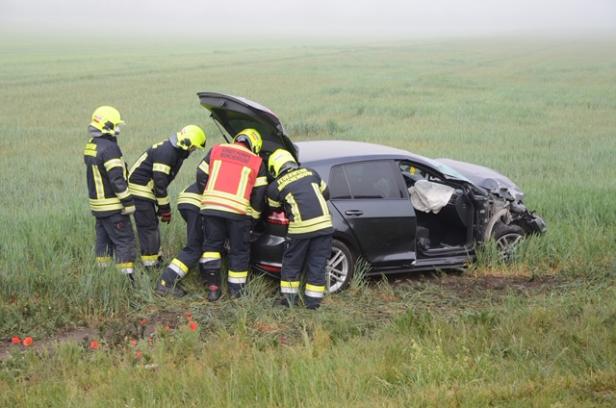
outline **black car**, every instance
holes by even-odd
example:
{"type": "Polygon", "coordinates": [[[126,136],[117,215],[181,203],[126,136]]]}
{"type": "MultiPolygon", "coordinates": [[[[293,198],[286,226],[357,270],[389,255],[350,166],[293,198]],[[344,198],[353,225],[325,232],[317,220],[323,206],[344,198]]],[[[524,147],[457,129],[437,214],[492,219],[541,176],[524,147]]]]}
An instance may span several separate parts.
{"type": "MultiPolygon", "coordinates": [[[[374,275],[415,271],[461,268],[474,259],[476,247],[493,238],[504,257],[509,257],[518,241],[526,235],[543,233],[546,229],[544,221],[524,207],[522,191],[507,177],[482,166],[446,159],[431,159],[402,150],[381,145],[349,141],[317,141],[292,143],[277,116],[267,108],[244,98],[208,92],[198,93],[202,105],[211,112],[212,118],[231,136],[247,126],[260,130],[264,140],[262,155],[265,160],[274,149],[282,147],[290,151],[302,165],[316,170],[328,184],[330,192],[329,206],[335,230],[332,252],[329,262],[329,291],[334,292],[344,288],[349,283],[359,258],[370,264],[365,273],[374,275]]],[[[267,212],[254,231],[252,252],[254,269],[273,275],[279,275],[288,221],[284,213],[277,211],[267,212]]]]}

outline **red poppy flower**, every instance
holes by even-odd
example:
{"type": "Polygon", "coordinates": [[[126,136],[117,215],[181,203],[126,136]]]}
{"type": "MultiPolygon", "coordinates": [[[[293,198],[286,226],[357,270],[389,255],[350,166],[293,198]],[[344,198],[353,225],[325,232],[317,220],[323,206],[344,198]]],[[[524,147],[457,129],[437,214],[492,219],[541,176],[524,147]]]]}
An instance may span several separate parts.
{"type": "Polygon", "coordinates": [[[139,350],[138,349],[135,353],[135,358],[138,360],[142,358],[143,357],[143,353],[139,350]]]}
{"type": "Polygon", "coordinates": [[[192,321],[189,323],[189,327],[191,331],[196,331],[198,327],[198,324],[196,322],[192,321]]]}
{"type": "Polygon", "coordinates": [[[136,347],[138,342],[137,341],[137,340],[133,338],[134,339],[130,339],[130,343],[131,347],[136,347]]]}
{"type": "Polygon", "coordinates": [[[13,336],[11,339],[11,344],[16,345],[17,345],[21,344],[21,340],[20,337],[17,336],[13,336]]]}
{"type": "Polygon", "coordinates": [[[32,345],[33,341],[32,337],[27,337],[25,339],[24,337],[22,344],[24,345],[22,346],[28,347],[32,345]]]}
{"type": "Polygon", "coordinates": [[[100,347],[100,345],[98,341],[96,340],[91,340],[89,344],[89,349],[94,350],[98,350],[100,347]]]}

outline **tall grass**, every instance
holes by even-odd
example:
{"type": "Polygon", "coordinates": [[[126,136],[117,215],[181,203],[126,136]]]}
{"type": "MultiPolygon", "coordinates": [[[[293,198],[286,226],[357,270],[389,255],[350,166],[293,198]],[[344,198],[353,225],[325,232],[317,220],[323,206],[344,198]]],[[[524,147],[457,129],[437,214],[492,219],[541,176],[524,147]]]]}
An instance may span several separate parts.
{"type": "MultiPolygon", "coordinates": [[[[30,352],[0,363],[0,405],[203,405],[205,401],[229,405],[444,405],[613,405],[615,392],[614,279],[616,275],[616,168],[613,164],[616,147],[616,60],[612,40],[581,42],[504,40],[431,41],[363,46],[228,46],[192,42],[162,45],[133,42],[122,46],[73,42],[21,41],[8,37],[0,41],[0,181],[0,337],[34,335],[36,341],[63,328],[74,326],[117,327],[119,340],[128,323],[140,317],[191,310],[198,317],[202,331],[161,336],[147,353],[158,369],[146,369],[121,347],[93,353],[68,344],[42,357],[30,352]],[[119,142],[130,164],[149,146],[189,123],[201,124],[208,132],[208,146],[223,141],[194,93],[204,90],[227,92],[257,100],[279,113],[293,140],[344,139],[382,143],[431,157],[447,157],[485,165],[510,176],[526,193],[526,204],[547,219],[548,234],[524,242],[513,265],[500,265],[488,247],[473,271],[459,280],[515,277],[536,282],[557,282],[558,286],[512,290],[504,296],[489,287],[447,287],[447,277],[410,284],[365,282],[356,278],[347,292],[327,298],[323,310],[315,314],[299,309],[290,312],[272,307],[277,285],[265,277],[252,280],[247,299],[207,305],[199,279],[193,271],[184,282],[191,295],[179,301],[154,297],[151,289],[157,274],[147,275],[140,266],[136,291],[112,268],[100,270],[93,266],[94,220],[88,210],[82,154],[89,117],[96,105],[114,104],[127,120],[119,142]]],[[[178,213],[171,225],[161,226],[165,256],[171,259],[183,245],[184,227],[178,213]]],[[[189,158],[170,189],[172,197],[192,181],[199,156],[189,158]]]]}

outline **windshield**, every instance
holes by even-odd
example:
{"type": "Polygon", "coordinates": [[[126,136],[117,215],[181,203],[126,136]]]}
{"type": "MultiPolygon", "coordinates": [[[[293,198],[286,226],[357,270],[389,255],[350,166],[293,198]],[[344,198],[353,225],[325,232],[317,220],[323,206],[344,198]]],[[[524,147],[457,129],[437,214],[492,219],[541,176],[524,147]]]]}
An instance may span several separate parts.
{"type": "Polygon", "coordinates": [[[430,164],[440,172],[447,177],[465,181],[472,184],[472,182],[466,177],[456,170],[449,166],[434,160],[429,159],[430,164]]]}

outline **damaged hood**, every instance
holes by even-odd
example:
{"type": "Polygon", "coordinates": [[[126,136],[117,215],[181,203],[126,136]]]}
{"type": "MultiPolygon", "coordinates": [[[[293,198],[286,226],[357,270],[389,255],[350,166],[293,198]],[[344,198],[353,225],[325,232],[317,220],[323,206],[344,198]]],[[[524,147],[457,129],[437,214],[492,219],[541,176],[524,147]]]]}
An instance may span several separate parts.
{"type": "Polygon", "coordinates": [[[278,148],[283,148],[287,150],[297,159],[297,150],[286,134],[286,132],[280,120],[275,113],[266,107],[255,102],[245,98],[212,92],[199,92],[198,95],[201,105],[206,109],[211,112],[211,117],[220,124],[231,137],[246,128],[253,128],[259,131],[263,140],[262,154],[267,155],[278,148]]]}
{"type": "Polygon", "coordinates": [[[502,197],[506,199],[509,198],[519,201],[523,200],[524,194],[516,184],[507,177],[489,168],[469,163],[443,158],[434,160],[452,168],[462,174],[474,184],[502,197]]]}

